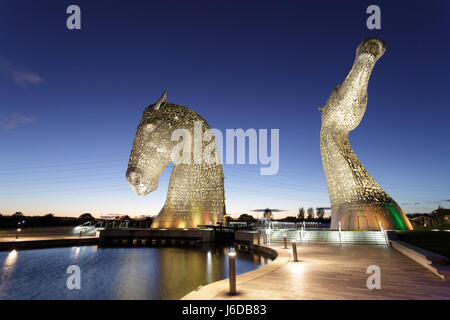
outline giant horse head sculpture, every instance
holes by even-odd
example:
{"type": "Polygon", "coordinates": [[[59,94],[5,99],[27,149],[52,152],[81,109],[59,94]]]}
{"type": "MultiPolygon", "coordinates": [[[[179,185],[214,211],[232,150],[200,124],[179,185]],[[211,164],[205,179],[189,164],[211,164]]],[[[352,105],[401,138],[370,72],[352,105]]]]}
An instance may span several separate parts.
{"type": "MultiPolygon", "coordinates": [[[[167,102],[167,95],[165,91],[157,102],[147,107],[138,126],[130,155],[126,177],[131,188],[139,195],[146,195],[157,189],[159,179],[165,168],[173,161],[173,150],[180,143],[172,138],[174,130],[185,129],[193,137],[195,124],[200,124],[202,136],[211,130],[205,120],[192,110],[186,107],[167,102]]],[[[210,163],[193,161],[189,163],[182,162],[175,163],[171,176],[166,201],[164,206],[153,223],[151,228],[194,228],[200,225],[205,225],[222,221],[225,212],[223,179],[224,180],[221,162],[210,163]]],[[[201,139],[202,148],[216,143],[214,136],[209,139],[201,139]]],[[[187,148],[193,152],[194,148],[187,148]]]]}

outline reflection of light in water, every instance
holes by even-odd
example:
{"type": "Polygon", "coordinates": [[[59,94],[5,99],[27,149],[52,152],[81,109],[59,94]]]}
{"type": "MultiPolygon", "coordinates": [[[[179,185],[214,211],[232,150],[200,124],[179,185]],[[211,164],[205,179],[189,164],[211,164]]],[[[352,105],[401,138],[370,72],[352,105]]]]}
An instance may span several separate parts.
{"type": "Polygon", "coordinates": [[[74,258],[77,258],[80,252],[80,247],[76,247],[74,258]]]}
{"type": "MultiPolygon", "coordinates": [[[[68,275],[64,272],[69,264],[80,265],[83,279],[89,276],[89,282],[82,281],[82,289],[77,297],[85,299],[178,299],[199,286],[211,282],[220,280],[228,277],[228,255],[223,255],[224,247],[190,248],[114,248],[103,249],[93,246],[75,246],[68,248],[35,250],[11,252],[3,252],[0,256],[0,301],[6,297],[17,299],[65,299],[69,297],[59,288],[65,286],[68,275]],[[57,274],[61,272],[62,281],[56,281],[52,274],[57,274]],[[48,275],[34,276],[41,273],[48,273],[48,275]]],[[[236,265],[238,273],[246,272],[255,269],[252,256],[246,252],[237,254],[236,265]]],[[[303,270],[300,275],[305,274],[303,270]]],[[[305,270],[305,265],[301,264],[305,270]]]]}
{"type": "Polygon", "coordinates": [[[86,254],[86,250],[92,250],[94,254],[95,253],[97,249],[97,246],[91,246],[87,247],[83,246],[79,246],[75,247],[71,247],[70,254],[73,259],[77,259],[81,252],[82,253],[86,254]]]}
{"type": "Polygon", "coordinates": [[[10,282],[8,281],[13,274],[14,269],[18,256],[18,252],[15,250],[11,250],[8,254],[4,262],[3,267],[0,271],[0,293],[5,292],[7,291],[10,282]]]}
{"type": "Polygon", "coordinates": [[[262,258],[261,254],[255,253],[253,255],[253,260],[255,264],[262,264],[261,258],[262,258]]]}
{"type": "Polygon", "coordinates": [[[13,266],[17,260],[18,254],[16,250],[12,250],[8,255],[6,259],[4,264],[4,268],[13,266]]]}
{"type": "Polygon", "coordinates": [[[213,270],[212,265],[212,255],[211,250],[208,250],[207,253],[207,264],[206,275],[208,283],[211,282],[212,282],[212,274],[213,270]]]}

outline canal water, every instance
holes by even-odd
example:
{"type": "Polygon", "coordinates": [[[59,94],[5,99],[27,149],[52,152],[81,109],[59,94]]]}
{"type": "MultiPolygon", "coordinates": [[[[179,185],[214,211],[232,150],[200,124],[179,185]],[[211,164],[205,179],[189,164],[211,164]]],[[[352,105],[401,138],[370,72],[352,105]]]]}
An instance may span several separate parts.
{"type": "MultiPolygon", "coordinates": [[[[0,252],[0,299],[178,299],[200,286],[228,277],[228,259],[227,252],[233,248],[224,246],[206,246],[195,248],[154,247],[148,248],[122,248],[112,247],[83,246],[75,247],[0,252]],[[72,265],[79,266],[81,289],[69,289],[67,285],[68,278],[73,275],[66,270],[72,265]]],[[[246,273],[272,261],[268,258],[252,252],[237,251],[236,274],[246,273]]]]}

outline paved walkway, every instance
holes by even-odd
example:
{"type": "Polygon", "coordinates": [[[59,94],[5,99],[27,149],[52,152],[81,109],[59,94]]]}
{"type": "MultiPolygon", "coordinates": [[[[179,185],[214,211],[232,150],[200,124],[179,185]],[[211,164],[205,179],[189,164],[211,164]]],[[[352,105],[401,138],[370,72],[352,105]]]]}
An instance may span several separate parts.
{"type": "Polygon", "coordinates": [[[293,262],[291,254],[292,249],[284,249],[279,246],[272,246],[280,255],[270,264],[253,271],[237,277],[237,296],[228,296],[228,279],[212,283],[188,294],[182,299],[248,299],[252,300],[273,299],[281,300],[320,299],[450,299],[450,281],[443,280],[419,264],[393,249],[385,246],[375,246],[351,245],[339,246],[311,244],[298,246],[300,262],[293,262]],[[381,289],[369,290],[366,285],[367,279],[370,275],[366,273],[369,265],[378,265],[381,270],[381,289]]]}

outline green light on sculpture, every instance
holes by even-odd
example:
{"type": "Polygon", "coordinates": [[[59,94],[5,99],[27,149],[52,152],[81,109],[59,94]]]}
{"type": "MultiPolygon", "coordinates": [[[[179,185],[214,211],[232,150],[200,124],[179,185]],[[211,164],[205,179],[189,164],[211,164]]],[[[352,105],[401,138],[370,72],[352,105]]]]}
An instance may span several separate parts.
{"type": "Polygon", "coordinates": [[[405,224],[404,223],[399,213],[395,207],[395,206],[390,203],[385,203],[385,205],[388,209],[391,215],[396,223],[398,228],[401,230],[406,230],[405,224]]]}

